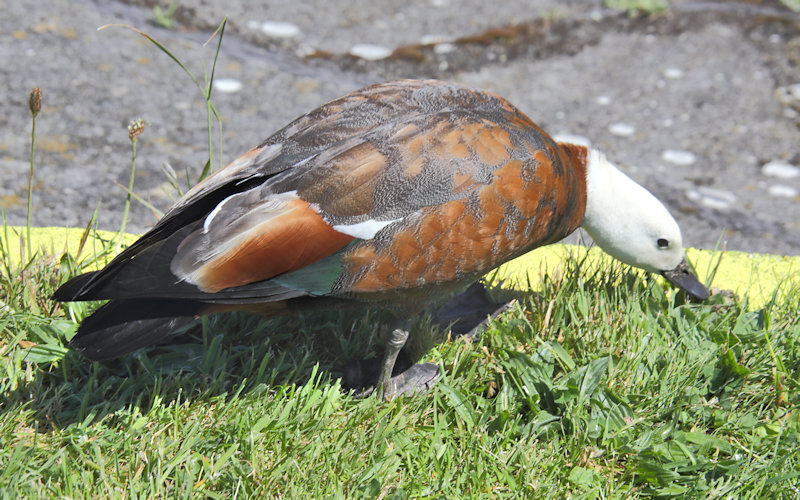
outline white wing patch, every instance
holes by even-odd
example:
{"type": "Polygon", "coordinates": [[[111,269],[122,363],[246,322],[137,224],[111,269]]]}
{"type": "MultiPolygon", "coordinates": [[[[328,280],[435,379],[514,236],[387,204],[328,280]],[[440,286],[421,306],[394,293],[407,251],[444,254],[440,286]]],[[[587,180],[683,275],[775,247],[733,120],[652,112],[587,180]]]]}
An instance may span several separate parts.
{"type": "Polygon", "coordinates": [[[332,226],[334,230],[360,239],[366,240],[371,239],[382,229],[388,225],[401,220],[400,218],[392,220],[385,221],[367,220],[359,223],[347,225],[336,225],[332,226]]]}
{"type": "Polygon", "coordinates": [[[225,203],[235,196],[241,193],[237,193],[232,195],[231,195],[226,198],[219,203],[209,214],[206,218],[203,225],[203,234],[208,233],[209,228],[211,223],[213,219],[220,211],[225,203]]]}

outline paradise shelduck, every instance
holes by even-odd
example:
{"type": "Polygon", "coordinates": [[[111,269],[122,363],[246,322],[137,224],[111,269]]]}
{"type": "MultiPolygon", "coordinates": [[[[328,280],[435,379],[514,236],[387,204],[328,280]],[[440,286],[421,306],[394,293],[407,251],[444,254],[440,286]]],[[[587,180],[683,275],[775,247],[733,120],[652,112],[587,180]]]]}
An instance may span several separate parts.
{"type": "MultiPolygon", "coordinates": [[[[500,264],[540,246],[554,243],[582,226],[602,249],[623,262],[662,275],[696,299],[708,298],[708,291],[687,268],[678,223],[652,194],[614,167],[598,150],[556,142],[524,114],[497,94],[439,81],[404,80],[370,86],[338,98],[293,121],[259,145],[192,188],[150,230],[101,270],[74,277],[58,289],[53,297],[60,301],[111,300],[82,322],[70,345],[89,359],[105,361],[161,340],[173,329],[202,314],[243,309],[266,315],[280,314],[295,305],[314,306],[344,300],[370,303],[391,309],[402,321],[415,316],[434,298],[463,289],[500,264]]],[[[391,379],[394,363],[409,334],[406,326],[398,326],[391,332],[377,385],[385,396],[422,382],[411,377],[391,379]]]]}

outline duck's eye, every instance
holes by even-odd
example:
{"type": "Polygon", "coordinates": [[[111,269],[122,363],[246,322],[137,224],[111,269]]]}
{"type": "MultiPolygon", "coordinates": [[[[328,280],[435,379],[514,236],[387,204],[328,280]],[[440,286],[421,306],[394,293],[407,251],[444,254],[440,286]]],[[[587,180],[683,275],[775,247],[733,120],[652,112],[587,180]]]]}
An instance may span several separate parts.
{"type": "Polygon", "coordinates": [[[657,244],[659,248],[663,249],[668,247],[669,246],[669,242],[667,239],[663,238],[659,238],[657,241],[657,244]]]}

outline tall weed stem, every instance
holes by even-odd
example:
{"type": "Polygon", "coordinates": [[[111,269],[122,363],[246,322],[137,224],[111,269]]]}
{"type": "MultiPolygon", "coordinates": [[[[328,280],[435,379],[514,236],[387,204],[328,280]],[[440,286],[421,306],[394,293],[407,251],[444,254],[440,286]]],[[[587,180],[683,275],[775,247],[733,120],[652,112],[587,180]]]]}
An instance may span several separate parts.
{"type": "Polygon", "coordinates": [[[31,138],[30,156],[29,165],[29,176],[26,219],[26,240],[27,254],[29,259],[33,257],[32,247],[31,230],[32,201],[34,178],[35,131],[36,118],[41,110],[42,98],[42,93],[40,87],[36,87],[30,92],[29,103],[29,109],[32,115],[31,138]]]}

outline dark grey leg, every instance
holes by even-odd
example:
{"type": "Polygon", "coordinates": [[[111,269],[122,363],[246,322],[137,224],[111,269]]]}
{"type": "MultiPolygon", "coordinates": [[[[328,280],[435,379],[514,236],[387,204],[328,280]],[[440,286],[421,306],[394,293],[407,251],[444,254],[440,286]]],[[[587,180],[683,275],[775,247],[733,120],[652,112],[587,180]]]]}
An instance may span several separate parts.
{"type": "Polygon", "coordinates": [[[408,329],[399,327],[393,329],[387,341],[385,354],[382,363],[382,367],[378,382],[382,392],[382,397],[386,399],[390,398],[394,390],[392,383],[392,372],[398,355],[408,339],[409,335],[408,329]]]}
{"type": "Polygon", "coordinates": [[[385,400],[401,394],[410,394],[416,392],[423,392],[431,388],[441,375],[438,366],[432,363],[417,364],[409,366],[410,361],[405,358],[399,359],[400,352],[409,338],[409,332],[402,323],[398,322],[391,332],[387,341],[385,354],[382,360],[374,359],[352,362],[345,368],[343,380],[346,388],[358,389],[355,397],[368,397],[376,388],[385,400]],[[400,371],[397,375],[392,376],[394,370],[400,371]]]}

